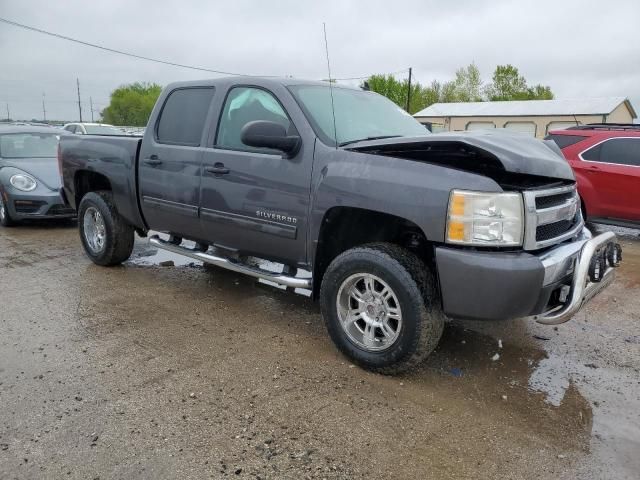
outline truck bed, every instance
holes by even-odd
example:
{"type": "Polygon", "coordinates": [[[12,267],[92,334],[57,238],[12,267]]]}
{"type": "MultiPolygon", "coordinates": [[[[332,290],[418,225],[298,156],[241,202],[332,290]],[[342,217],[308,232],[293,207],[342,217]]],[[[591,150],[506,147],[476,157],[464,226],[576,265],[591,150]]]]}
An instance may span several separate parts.
{"type": "Polygon", "coordinates": [[[103,182],[109,185],[113,193],[113,199],[120,214],[130,223],[136,227],[143,228],[144,224],[138,207],[137,194],[137,161],[142,139],[138,137],[124,136],[73,135],[62,137],[60,141],[59,161],[63,180],[63,187],[65,195],[70,205],[76,209],[88,185],[103,182]]]}

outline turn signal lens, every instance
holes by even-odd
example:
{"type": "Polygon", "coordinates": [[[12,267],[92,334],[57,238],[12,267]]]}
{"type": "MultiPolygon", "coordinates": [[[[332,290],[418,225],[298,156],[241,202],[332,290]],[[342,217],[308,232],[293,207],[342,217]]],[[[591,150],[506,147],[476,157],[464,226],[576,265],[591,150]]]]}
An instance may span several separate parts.
{"type": "Polygon", "coordinates": [[[465,228],[464,223],[460,222],[454,222],[449,223],[448,235],[450,240],[460,241],[464,241],[465,232],[465,228]]]}

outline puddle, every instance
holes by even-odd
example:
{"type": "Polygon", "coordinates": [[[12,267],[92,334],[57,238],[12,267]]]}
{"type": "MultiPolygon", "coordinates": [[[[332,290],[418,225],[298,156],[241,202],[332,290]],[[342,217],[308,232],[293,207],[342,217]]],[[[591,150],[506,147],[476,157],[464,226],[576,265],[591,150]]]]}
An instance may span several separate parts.
{"type": "Polygon", "coordinates": [[[528,384],[531,390],[543,393],[546,395],[545,401],[554,406],[560,406],[570,385],[570,380],[569,375],[563,362],[558,357],[552,356],[540,361],[530,377],[528,384]]]}
{"type": "Polygon", "coordinates": [[[604,362],[592,363],[582,363],[586,357],[576,357],[571,354],[559,354],[549,353],[547,358],[540,360],[529,377],[528,386],[531,391],[543,393],[548,404],[558,407],[567,401],[567,396],[573,387],[588,401],[593,413],[590,445],[592,456],[591,463],[583,465],[583,473],[576,478],[592,478],[592,468],[604,468],[612,478],[628,479],[637,478],[637,472],[640,465],[637,455],[640,450],[640,418],[637,413],[640,409],[640,399],[637,393],[640,376],[633,368],[608,365],[604,362]]]}
{"type": "MultiPolygon", "coordinates": [[[[165,264],[165,262],[173,262],[173,266],[201,266],[203,262],[181,255],[151,246],[147,239],[143,239],[136,237],[136,241],[133,252],[127,263],[140,266],[157,266],[165,264]]],[[[193,242],[184,241],[184,245],[192,247],[196,244],[193,242]]]]}

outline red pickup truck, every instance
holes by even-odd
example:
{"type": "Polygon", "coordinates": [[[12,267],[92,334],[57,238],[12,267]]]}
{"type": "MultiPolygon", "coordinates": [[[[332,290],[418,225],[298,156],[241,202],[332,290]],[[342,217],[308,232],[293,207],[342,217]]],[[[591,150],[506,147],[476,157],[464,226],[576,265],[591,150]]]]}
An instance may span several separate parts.
{"type": "Polygon", "coordinates": [[[545,138],[555,141],[574,170],[582,203],[583,217],[591,221],[635,228],[640,227],[640,124],[590,124],[552,132],[545,138]]]}

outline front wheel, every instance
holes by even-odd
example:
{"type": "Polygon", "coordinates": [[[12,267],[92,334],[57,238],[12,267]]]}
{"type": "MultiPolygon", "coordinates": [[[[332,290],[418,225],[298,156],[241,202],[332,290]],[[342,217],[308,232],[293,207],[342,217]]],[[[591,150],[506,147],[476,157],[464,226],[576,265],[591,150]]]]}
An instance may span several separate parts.
{"type": "Polygon", "coordinates": [[[338,348],[360,366],[380,373],[393,374],[408,370],[422,361],[434,350],[441,337],[444,325],[444,318],[433,277],[425,265],[416,255],[397,245],[380,243],[350,249],[334,259],[325,273],[322,283],[320,295],[321,308],[330,336],[338,348]]]}
{"type": "Polygon", "coordinates": [[[10,227],[15,225],[15,221],[11,217],[7,207],[4,201],[1,192],[0,194],[0,224],[4,227],[10,227]]]}
{"type": "Polygon", "coordinates": [[[119,215],[113,202],[111,191],[99,191],[86,194],[81,200],[78,211],[78,224],[81,240],[86,253],[94,263],[104,266],[113,266],[121,263],[130,257],[134,243],[134,229],[119,215]]]}

